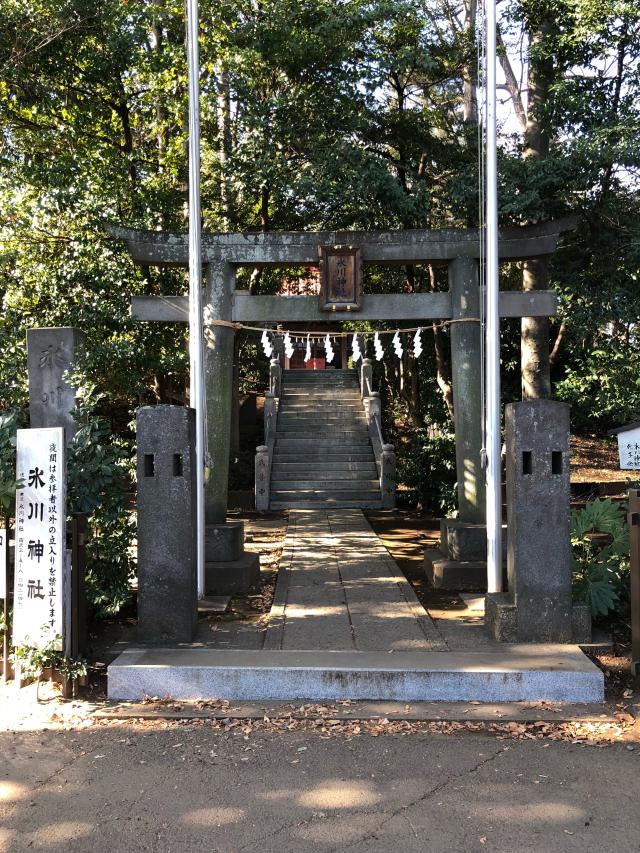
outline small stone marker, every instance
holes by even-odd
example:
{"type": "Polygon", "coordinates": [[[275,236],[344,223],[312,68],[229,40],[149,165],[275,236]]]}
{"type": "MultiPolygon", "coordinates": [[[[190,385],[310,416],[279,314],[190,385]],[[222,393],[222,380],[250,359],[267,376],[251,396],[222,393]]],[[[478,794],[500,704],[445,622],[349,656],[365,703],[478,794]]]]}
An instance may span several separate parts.
{"type": "Polygon", "coordinates": [[[590,614],[587,607],[572,603],[570,535],[569,429],[569,405],[561,402],[539,399],[506,405],[505,409],[508,549],[507,553],[508,593],[488,594],[486,600],[486,624],[496,638],[509,642],[565,643],[589,641],[590,635],[590,614]]]}
{"type": "Polygon", "coordinates": [[[78,351],[83,347],[84,335],[79,329],[70,327],[28,329],[27,334],[27,354],[29,385],[29,407],[31,427],[64,427],[67,445],[71,440],[77,431],[77,426],[70,413],[76,406],[76,391],[64,377],[66,372],[73,368],[78,351]]]}
{"type": "Polygon", "coordinates": [[[640,470],[640,422],[633,423],[610,431],[608,435],[616,435],[618,442],[620,468],[628,470],[640,470]]]}
{"type": "Polygon", "coordinates": [[[141,642],[158,643],[184,643],[193,640],[197,623],[196,475],[195,460],[195,411],[181,406],[159,405],[140,408],[137,413],[138,553],[138,637],[141,642]]]}
{"type": "Polygon", "coordinates": [[[63,637],[65,620],[63,609],[63,596],[67,583],[65,576],[67,569],[65,545],[66,510],[66,473],[64,428],[51,428],[17,430],[17,478],[24,485],[16,491],[16,523],[13,645],[42,645],[57,636],[63,637]]]}

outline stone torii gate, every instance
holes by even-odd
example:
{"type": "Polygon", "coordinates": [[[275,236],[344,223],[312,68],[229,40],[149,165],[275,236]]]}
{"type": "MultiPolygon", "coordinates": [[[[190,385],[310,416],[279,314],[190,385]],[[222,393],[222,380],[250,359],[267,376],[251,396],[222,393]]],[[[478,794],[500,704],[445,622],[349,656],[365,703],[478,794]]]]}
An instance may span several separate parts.
{"type": "MultiPolygon", "coordinates": [[[[205,367],[207,435],[207,470],[205,476],[205,516],[207,525],[223,524],[226,516],[233,386],[234,328],[211,323],[218,320],[252,324],[331,322],[342,319],[369,321],[393,321],[470,320],[452,324],[450,330],[456,447],[458,518],[455,523],[455,552],[443,555],[465,564],[475,553],[463,554],[465,538],[459,531],[469,527],[477,535],[485,521],[485,492],[481,458],[481,355],[479,314],[480,294],[478,270],[479,240],[477,229],[447,229],[380,232],[291,232],[202,234],[202,255],[205,277],[203,304],[205,332],[205,367]],[[320,246],[359,247],[364,264],[401,265],[431,262],[448,265],[449,291],[419,294],[363,294],[361,308],[342,315],[321,310],[318,296],[285,296],[253,295],[235,288],[237,266],[317,266],[320,246]]],[[[188,267],[188,235],[145,231],[110,225],[108,234],[124,241],[134,262],[144,265],[188,267]]],[[[553,254],[560,236],[574,227],[572,220],[560,220],[536,225],[506,228],[500,232],[499,253],[502,261],[523,261],[553,254]]],[[[558,312],[556,291],[500,292],[500,316],[506,318],[553,316],[558,312]]],[[[143,321],[188,322],[188,297],[133,296],[132,315],[143,321]]],[[[473,549],[482,537],[473,536],[473,549]]]]}

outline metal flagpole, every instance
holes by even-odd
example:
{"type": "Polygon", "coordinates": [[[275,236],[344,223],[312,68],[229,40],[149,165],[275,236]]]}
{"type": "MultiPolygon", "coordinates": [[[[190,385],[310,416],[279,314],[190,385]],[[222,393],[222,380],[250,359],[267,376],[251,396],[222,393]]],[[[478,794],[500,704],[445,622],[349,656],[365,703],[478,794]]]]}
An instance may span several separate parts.
{"type": "Polygon", "coordinates": [[[199,28],[198,0],[187,0],[187,36],[189,115],[189,315],[190,401],[196,413],[196,440],[197,576],[198,598],[203,598],[205,594],[204,534],[205,530],[204,499],[205,447],[205,428],[203,359],[201,228],[200,181],[200,121],[199,46],[198,42],[199,28]]]}
{"type": "Polygon", "coordinates": [[[488,592],[500,592],[502,588],[502,550],[501,545],[502,519],[500,399],[500,349],[498,225],[496,86],[496,0],[486,0],[486,92],[487,114],[486,148],[486,316],[486,403],[487,467],[486,471],[487,573],[488,592]]]}

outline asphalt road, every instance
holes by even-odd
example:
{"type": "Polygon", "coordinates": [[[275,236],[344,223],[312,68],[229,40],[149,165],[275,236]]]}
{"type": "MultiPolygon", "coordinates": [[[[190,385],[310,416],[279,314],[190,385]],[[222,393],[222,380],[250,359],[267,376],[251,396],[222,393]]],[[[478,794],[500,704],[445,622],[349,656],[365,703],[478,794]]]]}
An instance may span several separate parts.
{"type": "Polygon", "coordinates": [[[287,853],[291,851],[424,853],[428,851],[580,851],[640,851],[640,746],[621,743],[602,748],[545,740],[502,740],[487,734],[415,734],[322,738],[318,732],[219,732],[206,722],[196,725],[168,724],[100,726],[74,731],[23,731],[0,733],[0,851],[44,850],[118,853],[122,851],[207,851],[211,853],[287,853]]]}

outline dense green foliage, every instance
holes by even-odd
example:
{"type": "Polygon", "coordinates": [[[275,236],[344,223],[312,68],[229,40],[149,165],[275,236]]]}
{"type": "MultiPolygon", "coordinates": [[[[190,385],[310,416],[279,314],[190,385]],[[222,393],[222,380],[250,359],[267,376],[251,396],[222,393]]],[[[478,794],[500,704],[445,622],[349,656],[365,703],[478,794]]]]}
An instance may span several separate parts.
{"type": "MultiPolygon", "coordinates": [[[[74,505],[94,513],[95,600],[106,608],[121,604],[129,569],[126,544],[130,537],[125,481],[132,411],[143,402],[184,402],[186,383],[185,330],[169,324],[135,323],[129,316],[130,295],[185,292],[185,272],[134,267],[123,247],[104,234],[105,219],[153,229],[185,229],[187,97],[183,4],[167,0],[0,0],[0,410],[24,413],[27,399],[25,333],[30,326],[77,325],[87,333],[87,360],[82,374],[95,385],[97,402],[83,421],[73,454],[74,505]],[[88,469],[99,473],[95,493],[86,489],[88,469]],[[105,583],[108,564],[114,566],[113,587],[105,583]]],[[[209,230],[424,228],[478,225],[478,176],[475,0],[463,4],[428,0],[201,0],[202,154],[203,221],[209,230]]],[[[602,429],[637,417],[640,403],[637,327],[640,311],[636,290],[640,265],[640,15],[632,0],[514,0],[501,11],[502,63],[508,69],[500,146],[500,217],[508,225],[570,214],[579,222],[553,261],[549,281],[562,295],[561,315],[551,323],[550,340],[556,394],[572,403],[574,423],[584,429],[602,429]],[[539,145],[526,122],[532,68],[547,88],[543,101],[530,107],[528,118],[541,126],[539,145]],[[520,68],[520,45],[530,43],[528,62],[520,68]]],[[[420,360],[386,358],[377,380],[398,423],[400,471],[410,497],[437,511],[448,508],[452,469],[447,328],[425,331],[425,352],[420,360]]],[[[365,287],[372,292],[446,289],[446,275],[441,268],[367,269],[365,287]]],[[[519,397],[519,323],[503,326],[503,376],[506,399],[519,397]]],[[[267,367],[254,337],[239,340],[241,387],[264,387],[267,367]]],[[[283,271],[242,270],[240,282],[258,292],[274,292],[283,271]]],[[[503,288],[520,288],[522,272],[514,263],[503,270],[503,288]]],[[[3,495],[12,489],[11,472],[1,469],[3,495]]]]}

